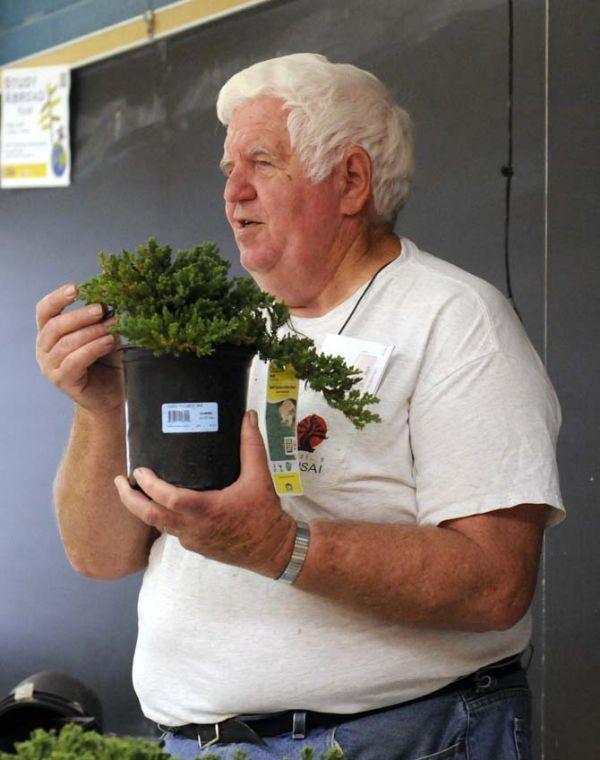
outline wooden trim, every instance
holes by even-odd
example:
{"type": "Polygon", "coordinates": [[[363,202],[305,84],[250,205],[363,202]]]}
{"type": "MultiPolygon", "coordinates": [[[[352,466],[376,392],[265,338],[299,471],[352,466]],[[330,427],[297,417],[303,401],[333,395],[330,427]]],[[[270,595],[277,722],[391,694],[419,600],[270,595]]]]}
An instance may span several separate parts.
{"type": "Polygon", "coordinates": [[[274,0],[181,0],[155,10],[153,16],[153,32],[149,33],[145,17],[138,16],[49,49],[3,65],[0,69],[0,73],[7,68],[20,68],[56,65],[67,65],[73,68],[80,67],[137,47],[151,43],[155,40],[242,10],[251,7],[267,3],[274,0]]]}

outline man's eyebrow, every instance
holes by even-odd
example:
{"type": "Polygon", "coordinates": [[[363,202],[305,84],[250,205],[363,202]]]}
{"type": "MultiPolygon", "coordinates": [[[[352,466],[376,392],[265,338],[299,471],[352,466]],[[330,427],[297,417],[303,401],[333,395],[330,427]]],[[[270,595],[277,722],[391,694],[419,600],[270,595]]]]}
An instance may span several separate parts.
{"type": "Polygon", "coordinates": [[[219,167],[221,171],[225,174],[227,174],[228,170],[231,166],[232,165],[232,161],[228,156],[224,155],[219,163],[219,167]]]}
{"type": "Polygon", "coordinates": [[[255,158],[259,155],[263,155],[269,157],[274,160],[278,159],[278,155],[270,149],[266,147],[262,146],[256,146],[247,153],[250,158],[255,158]]]}
{"type": "MultiPolygon", "coordinates": [[[[265,156],[275,161],[280,159],[278,153],[267,147],[258,145],[252,148],[247,152],[246,156],[251,159],[257,158],[259,156],[265,156]]],[[[229,169],[231,169],[233,162],[231,158],[225,154],[218,165],[224,174],[227,174],[229,169]]]]}

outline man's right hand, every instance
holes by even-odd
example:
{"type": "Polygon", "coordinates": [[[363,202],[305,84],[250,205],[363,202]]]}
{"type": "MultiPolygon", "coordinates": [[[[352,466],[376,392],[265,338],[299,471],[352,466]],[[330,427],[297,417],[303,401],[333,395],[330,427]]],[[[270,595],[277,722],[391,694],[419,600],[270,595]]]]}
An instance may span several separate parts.
{"type": "Polygon", "coordinates": [[[38,332],[36,344],[36,358],[44,376],[82,407],[91,412],[102,412],[117,408],[122,404],[124,397],[121,361],[117,349],[119,340],[107,332],[115,320],[104,320],[102,306],[98,304],[83,307],[64,313],[64,309],[77,299],[77,288],[68,284],[48,294],[38,302],[36,309],[38,332]]]}

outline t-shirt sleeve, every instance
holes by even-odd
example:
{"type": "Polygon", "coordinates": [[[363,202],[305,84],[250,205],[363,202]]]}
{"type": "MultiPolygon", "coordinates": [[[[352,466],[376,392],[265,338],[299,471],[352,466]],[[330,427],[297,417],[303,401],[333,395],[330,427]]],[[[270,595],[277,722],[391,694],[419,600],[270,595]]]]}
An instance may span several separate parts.
{"type": "Polygon", "coordinates": [[[555,452],[561,417],[559,401],[543,368],[500,350],[494,350],[461,365],[433,384],[422,389],[417,388],[411,401],[409,422],[416,486],[418,521],[419,525],[439,525],[442,521],[483,513],[524,503],[548,504],[554,507],[547,525],[559,524],[564,517],[555,452]]]}

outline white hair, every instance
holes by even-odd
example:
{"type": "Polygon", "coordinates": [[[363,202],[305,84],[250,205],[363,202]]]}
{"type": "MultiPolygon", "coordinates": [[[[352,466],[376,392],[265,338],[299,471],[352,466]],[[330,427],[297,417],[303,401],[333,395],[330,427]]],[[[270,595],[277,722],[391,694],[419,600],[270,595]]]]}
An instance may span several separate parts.
{"type": "Polygon", "coordinates": [[[221,89],[217,101],[217,116],[224,125],[228,125],[235,110],[262,96],[278,97],[289,112],[287,123],[291,145],[297,152],[309,179],[317,183],[327,177],[349,147],[360,146],[369,154],[372,165],[372,192],[378,222],[393,225],[398,213],[408,199],[414,166],[412,121],[408,113],[394,103],[388,89],[373,75],[350,64],[333,64],[323,55],[304,53],[273,58],[253,65],[232,76],[221,89]]]}

